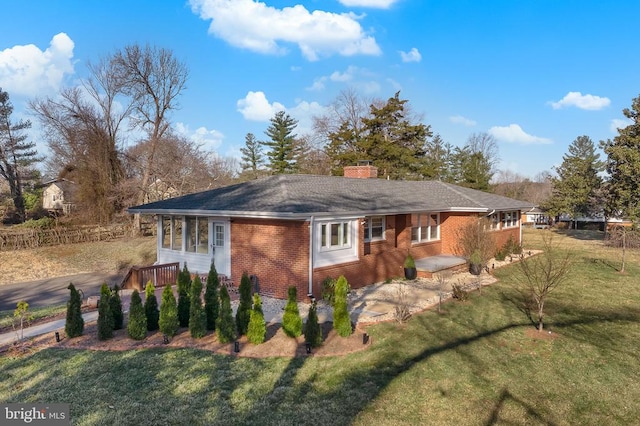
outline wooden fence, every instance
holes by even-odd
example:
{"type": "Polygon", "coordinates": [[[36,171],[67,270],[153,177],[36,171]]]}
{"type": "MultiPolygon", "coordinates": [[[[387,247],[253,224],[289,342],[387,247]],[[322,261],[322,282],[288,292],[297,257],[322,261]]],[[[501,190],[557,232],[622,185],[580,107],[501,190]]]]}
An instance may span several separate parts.
{"type": "Polygon", "coordinates": [[[120,287],[124,289],[135,289],[139,291],[144,291],[147,282],[151,281],[156,288],[164,286],[170,283],[172,284],[176,284],[179,270],[179,263],[175,263],[161,264],[142,267],[138,266],[133,266],[123,280],[120,287]]]}
{"type": "Polygon", "coordinates": [[[46,229],[12,229],[0,231],[0,251],[9,251],[75,243],[100,241],[116,239],[126,236],[130,229],[127,225],[112,225],[106,227],[100,226],[46,229]]]}

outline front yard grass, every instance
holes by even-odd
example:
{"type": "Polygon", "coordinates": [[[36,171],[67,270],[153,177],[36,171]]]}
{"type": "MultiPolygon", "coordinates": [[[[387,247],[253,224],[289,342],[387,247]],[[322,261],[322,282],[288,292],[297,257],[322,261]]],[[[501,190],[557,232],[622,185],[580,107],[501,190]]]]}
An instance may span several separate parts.
{"type": "MultiPolygon", "coordinates": [[[[515,293],[509,283],[513,265],[496,271],[501,281],[471,296],[467,303],[447,302],[441,315],[435,309],[416,316],[402,326],[390,322],[368,328],[374,344],[365,351],[341,357],[327,357],[251,359],[217,355],[201,350],[154,349],[123,352],[111,352],[47,349],[20,358],[0,357],[0,402],[70,402],[73,424],[89,425],[136,424],[324,425],[523,424],[557,425],[634,424],[640,417],[640,309],[639,260],[634,253],[623,276],[616,271],[620,252],[603,247],[601,242],[559,235],[559,241],[572,251],[575,264],[569,281],[549,298],[546,327],[553,333],[540,335],[514,301],[515,293]]],[[[535,248],[537,235],[531,231],[524,236],[528,247],[535,248]]]]}

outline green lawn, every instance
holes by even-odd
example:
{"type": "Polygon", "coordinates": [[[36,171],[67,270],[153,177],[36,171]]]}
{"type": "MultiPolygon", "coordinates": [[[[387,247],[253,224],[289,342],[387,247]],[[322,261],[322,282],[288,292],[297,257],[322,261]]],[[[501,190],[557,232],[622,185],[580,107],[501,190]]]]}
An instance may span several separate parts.
{"type": "MultiPolygon", "coordinates": [[[[640,265],[637,252],[628,257],[627,274],[619,275],[619,251],[603,247],[601,242],[577,233],[576,237],[559,235],[557,241],[571,250],[575,263],[570,280],[549,300],[547,325],[556,337],[548,339],[530,338],[531,323],[513,300],[515,294],[508,282],[512,266],[497,271],[501,281],[463,303],[447,302],[441,315],[431,311],[413,317],[404,327],[391,323],[376,325],[369,330],[374,343],[368,350],[343,357],[288,359],[247,359],[214,355],[206,351],[157,349],[114,353],[49,349],[21,358],[0,357],[0,402],[71,402],[72,423],[86,425],[208,424],[299,425],[422,425],[427,424],[480,425],[497,424],[584,425],[637,424],[640,418],[640,307],[640,284],[637,279],[640,265]]],[[[526,247],[536,248],[540,231],[525,234],[526,247]]]]}

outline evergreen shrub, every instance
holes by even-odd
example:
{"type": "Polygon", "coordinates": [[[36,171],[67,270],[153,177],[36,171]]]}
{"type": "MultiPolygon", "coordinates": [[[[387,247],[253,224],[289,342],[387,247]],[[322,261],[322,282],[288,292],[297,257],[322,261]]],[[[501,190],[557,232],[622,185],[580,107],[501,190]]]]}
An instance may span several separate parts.
{"type": "Polygon", "coordinates": [[[172,288],[171,284],[167,284],[162,294],[162,302],[160,307],[159,326],[160,331],[165,335],[169,337],[175,336],[179,327],[177,304],[172,288]]]}
{"type": "Polygon", "coordinates": [[[80,336],[83,334],[84,326],[84,321],[82,317],[81,308],[82,303],[80,294],[73,284],[71,282],[67,288],[70,290],[70,298],[67,304],[65,331],[67,337],[72,338],[80,336]]]}
{"type": "Polygon", "coordinates": [[[251,282],[246,272],[244,272],[242,276],[239,288],[239,303],[236,315],[236,324],[239,335],[246,335],[251,315],[252,298],[251,293],[251,282]]]}
{"type": "Polygon", "coordinates": [[[288,299],[283,317],[283,329],[286,335],[290,337],[299,337],[302,333],[302,320],[299,311],[297,301],[297,291],[296,287],[292,286],[288,290],[288,299]]]}
{"type": "Polygon", "coordinates": [[[220,311],[219,288],[219,278],[214,263],[212,262],[207,278],[206,284],[205,297],[204,295],[205,302],[206,330],[215,330],[215,325],[220,311]]]}
{"type": "Polygon", "coordinates": [[[98,340],[106,340],[113,337],[114,323],[114,319],[112,314],[110,301],[111,293],[106,283],[101,286],[99,305],[98,308],[99,309],[97,325],[98,327],[98,340]]]}
{"type": "Polygon", "coordinates": [[[247,337],[249,342],[255,344],[259,344],[264,342],[266,335],[266,324],[262,308],[262,302],[260,297],[258,294],[254,294],[253,299],[253,306],[250,315],[250,319],[247,332],[247,337]]]}
{"type": "Polygon", "coordinates": [[[129,312],[129,320],[127,326],[127,333],[132,339],[141,340],[146,337],[147,325],[147,321],[144,308],[138,291],[134,290],[131,296],[131,300],[129,312]]]}
{"type": "Polygon", "coordinates": [[[190,292],[190,308],[189,329],[191,337],[196,338],[201,338],[205,336],[206,332],[206,318],[201,299],[202,287],[202,283],[199,276],[196,275],[191,285],[190,292]]]}
{"type": "Polygon", "coordinates": [[[155,295],[155,288],[150,279],[146,284],[145,293],[145,301],[144,305],[145,313],[147,324],[147,331],[153,331],[158,330],[159,326],[159,312],[157,299],[155,295]]]}
{"type": "Polygon", "coordinates": [[[347,305],[347,296],[348,282],[344,276],[340,276],[335,287],[335,299],[333,317],[333,326],[337,333],[342,337],[346,337],[352,334],[352,327],[347,305]]]}
{"type": "Polygon", "coordinates": [[[216,323],[216,329],[218,337],[218,341],[222,343],[228,343],[232,341],[236,338],[235,323],[233,318],[233,314],[230,301],[230,297],[225,286],[222,286],[220,292],[220,299],[221,303],[219,316],[216,323]]]}

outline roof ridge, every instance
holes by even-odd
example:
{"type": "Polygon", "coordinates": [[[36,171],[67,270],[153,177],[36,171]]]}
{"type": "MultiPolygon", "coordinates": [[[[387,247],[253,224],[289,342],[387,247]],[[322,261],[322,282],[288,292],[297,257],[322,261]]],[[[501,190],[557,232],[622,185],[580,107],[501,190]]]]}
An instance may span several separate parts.
{"type": "MultiPolygon", "coordinates": [[[[477,206],[481,207],[485,207],[483,205],[463,192],[459,190],[457,185],[440,181],[433,181],[442,185],[471,202],[477,206]]],[[[471,188],[466,188],[469,189],[473,189],[471,188]]]]}

